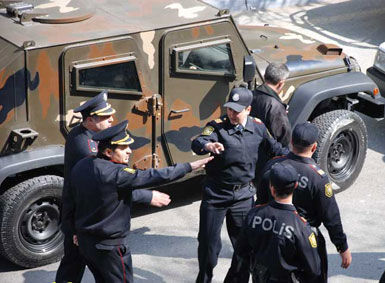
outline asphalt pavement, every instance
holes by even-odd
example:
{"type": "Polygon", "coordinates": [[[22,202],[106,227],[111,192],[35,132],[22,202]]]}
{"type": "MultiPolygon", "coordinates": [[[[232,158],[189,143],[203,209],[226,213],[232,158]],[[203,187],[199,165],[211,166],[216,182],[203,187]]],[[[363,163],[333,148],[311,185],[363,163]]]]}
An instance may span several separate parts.
{"type": "MultiPolygon", "coordinates": [[[[329,258],[329,282],[334,283],[355,282],[377,282],[385,268],[385,193],[385,121],[377,121],[362,116],[367,126],[369,138],[369,146],[363,170],[354,185],[336,196],[340,209],[343,223],[353,257],[352,265],[346,270],[340,268],[340,257],[325,232],[328,244],[329,258]]],[[[177,185],[166,190],[172,192],[173,205],[166,209],[135,207],[135,217],[132,221],[132,232],[130,237],[134,268],[135,282],[194,282],[198,270],[197,253],[197,241],[200,189],[199,180],[195,179],[191,182],[177,185]]],[[[265,11],[247,11],[233,15],[240,24],[257,24],[266,23],[291,29],[311,36],[324,42],[337,44],[343,47],[345,52],[357,59],[362,68],[363,72],[372,65],[376,50],[376,46],[385,40],[384,20],[385,16],[385,0],[362,0],[340,1],[325,1],[299,7],[282,7],[265,11]]],[[[58,264],[57,263],[33,269],[22,269],[0,258],[0,283],[34,282],[53,282],[58,264]]],[[[222,282],[230,265],[232,250],[225,228],[222,232],[223,246],[215,272],[213,282],[222,282]]],[[[83,283],[95,282],[88,270],[83,279],[83,283]]]]}

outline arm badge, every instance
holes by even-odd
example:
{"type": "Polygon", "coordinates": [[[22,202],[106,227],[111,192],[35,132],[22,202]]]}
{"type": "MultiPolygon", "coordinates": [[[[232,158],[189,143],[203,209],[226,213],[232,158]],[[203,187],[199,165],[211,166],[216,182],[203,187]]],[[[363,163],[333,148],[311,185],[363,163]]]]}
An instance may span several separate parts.
{"type": "Polygon", "coordinates": [[[332,185],[330,183],[326,183],[328,184],[325,184],[325,195],[330,198],[331,197],[333,196],[333,192],[332,185]]]}
{"type": "Polygon", "coordinates": [[[317,248],[317,242],[314,232],[308,237],[308,238],[312,248],[317,248]]]}
{"type": "Polygon", "coordinates": [[[214,127],[210,126],[206,126],[203,131],[202,134],[203,135],[207,136],[211,135],[214,130],[214,127]]]}

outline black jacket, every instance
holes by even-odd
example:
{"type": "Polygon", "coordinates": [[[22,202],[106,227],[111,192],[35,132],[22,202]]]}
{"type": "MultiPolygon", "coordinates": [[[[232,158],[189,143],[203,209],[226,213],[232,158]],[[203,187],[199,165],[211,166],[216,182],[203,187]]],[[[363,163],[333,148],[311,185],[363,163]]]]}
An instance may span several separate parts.
{"type": "Polygon", "coordinates": [[[284,146],[288,146],[290,142],[291,138],[291,127],[290,123],[288,119],[287,111],[287,105],[283,103],[279,97],[274,90],[267,86],[268,85],[263,84],[256,89],[253,93],[253,100],[251,105],[252,107],[250,115],[257,118],[261,119],[274,138],[284,146]]]}
{"type": "Polygon", "coordinates": [[[160,169],[136,170],[129,168],[122,164],[117,164],[107,160],[95,157],[86,157],[76,164],[71,173],[71,186],[74,191],[75,201],[75,221],[76,233],[81,237],[86,237],[102,244],[121,244],[129,233],[130,228],[132,193],[136,188],[151,186],[171,181],[182,177],[191,170],[190,164],[186,163],[160,169]]]}
{"type": "Polygon", "coordinates": [[[192,149],[198,156],[209,153],[203,147],[210,142],[219,142],[223,144],[225,150],[220,154],[215,156],[213,160],[206,165],[206,171],[208,176],[215,180],[219,180],[223,183],[230,184],[243,184],[249,182],[254,179],[256,166],[259,161],[259,151],[267,152],[271,157],[287,153],[287,149],[282,147],[268,132],[264,124],[259,120],[248,116],[244,131],[240,132],[232,125],[227,117],[224,116],[219,119],[209,122],[203,131],[204,132],[192,141],[192,149]]]}
{"type": "MultiPolygon", "coordinates": [[[[283,204],[273,201],[266,205],[260,205],[250,210],[248,214],[236,248],[238,254],[242,261],[251,262],[250,264],[252,269],[257,265],[262,266],[267,269],[268,278],[274,278],[278,281],[283,282],[291,282],[290,275],[293,271],[297,276],[302,279],[301,282],[312,282],[312,278],[320,274],[320,259],[317,250],[317,244],[315,236],[310,227],[297,213],[294,206],[290,204],[283,204]]],[[[249,281],[241,276],[238,282],[247,282],[249,281]]]]}
{"type": "MultiPolygon", "coordinates": [[[[78,161],[88,156],[95,156],[98,150],[98,146],[97,142],[93,141],[92,137],[94,133],[86,128],[81,124],[72,129],[67,136],[65,147],[64,164],[64,184],[62,197],[61,228],[64,233],[71,235],[75,233],[74,220],[75,199],[70,184],[70,176],[72,169],[78,161]]],[[[152,199],[152,191],[143,189],[141,190],[136,190],[133,194],[133,201],[136,202],[149,204],[152,199]]]]}

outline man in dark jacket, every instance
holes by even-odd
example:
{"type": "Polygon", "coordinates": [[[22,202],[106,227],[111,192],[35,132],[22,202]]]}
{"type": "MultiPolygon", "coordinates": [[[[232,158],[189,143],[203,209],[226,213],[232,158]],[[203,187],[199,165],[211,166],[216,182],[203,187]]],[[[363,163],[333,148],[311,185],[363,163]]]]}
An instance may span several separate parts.
{"type": "MultiPolygon", "coordinates": [[[[270,171],[270,191],[275,199],[267,204],[259,205],[248,213],[237,247],[237,253],[243,261],[250,263],[245,266],[250,266],[253,276],[253,282],[272,282],[277,283],[302,282],[313,282],[314,278],[320,274],[320,259],[317,252],[317,241],[314,233],[304,219],[299,216],[292,202],[293,193],[298,185],[298,174],[294,167],[280,163],[272,167],[270,171]]],[[[233,282],[243,283],[247,283],[248,279],[241,275],[233,282]]]]}
{"type": "Polygon", "coordinates": [[[341,267],[348,268],[352,259],[351,254],[348,247],[347,238],[344,232],[338,206],[334,196],[332,186],[327,175],[323,170],[319,168],[315,161],[311,158],[317,147],[318,129],[314,124],[307,122],[298,125],[294,128],[292,136],[292,151],[286,156],[279,157],[269,161],[262,173],[261,181],[258,185],[257,200],[258,203],[265,203],[271,198],[268,181],[269,172],[274,164],[279,163],[285,165],[291,165],[296,169],[299,175],[299,183],[298,188],[294,191],[293,202],[299,214],[306,219],[316,234],[318,245],[318,251],[321,261],[321,277],[311,282],[327,282],[327,274],[328,266],[326,245],[325,240],[319,228],[322,223],[328,231],[330,238],[340,255],[341,259],[341,267]]]}
{"type": "MultiPolygon", "coordinates": [[[[227,115],[209,122],[201,134],[192,143],[192,149],[198,156],[209,153],[214,156],[214,160],[206,167],[207,177],[204,185],[202,202],[200,208],[200,218],[198,239],[199,243],[198,250],[199,272],[196,282],[211,282],[213,275],[213,270],[217,263],[219,253],[221,249],[221,241],[220,234],[224,219],[226,218],[227,230],[234,248],[245,217],[254,204],[255,189],[251,183],[255,175],[256,166],[260,162],[258,153],[263,152],[271,156],[280,155],[287,152],[276,140],[271,137],[263,123],[259,119],[249,117],[252,95],[251,91],[245,88],[234,88],[231,92],[227,103],[225,104],[227,115]]],[[[238,265],[237,258],[233,257],[232,263],[224,282],[232,282],[237,279],[233,276],[234,267],[238,265]]]]}
{"type": "MultiPolygon", "coordinates": [[[[93,134],[110,127],[113,121],[113,115],[116,111],[107,102],[107,92],[104,91],[73,110],[76,113],[80,112],[83,119],[82,123],[72,129],[67,136],[65,147],[64,166],[64,180],[62,212],[61,218],[62,220],[61,228],[64,234],[64,256],[62,259],[57,272],[55,282],[58,283],[65,283],[69,282],[76,283],[80,283],[84,273],[85,263],[79,252],[78,247],[73,243],[76,238],[74,224],[74,210],[75,200],[69,184],[70,172],[77,162],[87,156],[96,156],[98,149],[98,143],[91,138],[93,134]]],[[[133,201],[143,203],[159,206],[167,205],[170,201],[168,195],[156,191],[140,190],[136,190],[133,194],[133,201]]]]}
{"type": "Polygon", "coordinates": [[[289,70],[285,64],[270,63],[267,68],[264,75],[265,83],[256,89],[253,94],[253,101],[251,105],[252,107],[250,115],[261,119],[274,138],[284,146],[288,146],[290,142],[291,132],[291,127],[288,119],[287,110],[287,105],[283,103],[279,95],[282,90],[286,80],[289,75],[289,70]]]}
{"type": "Polygon", "coordinates": [[[127,166],[131,152],[129,145],[135,142],[126,131],[128,120],[93,135],[93,140],[98,142],[99,150],[97,156],[90,156],[83,159],[76,164],[71,172],[71,185],[75,194],[75,227],[80,250],[97,282],[133,282],[133,275],[131,255],[127,242],[127,238],[130,228],[132,196],[133,191],[141,187],[147,187],[165,183],[181,178],[188,172],[202,167],[213,158],[207,158],[189,163],[179,164],[161,169],[135,170],[127,166]]]}

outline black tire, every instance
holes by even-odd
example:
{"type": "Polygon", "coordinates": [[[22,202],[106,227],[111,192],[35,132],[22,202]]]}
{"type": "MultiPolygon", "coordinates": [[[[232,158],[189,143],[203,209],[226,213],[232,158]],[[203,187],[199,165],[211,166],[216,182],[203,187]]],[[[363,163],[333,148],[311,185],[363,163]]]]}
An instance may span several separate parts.
{"type": "Polygon", "coordinates": [[[333,185],[333,189],[335,193],[341,192],[349,187],[356,180],[362,169],[365,160],[367,148],[367,129],[362,119],[356,114],[350,111],[344,110],[336,110],[321,115],[315,118],[312,122],[319,128],[318,147],[313,157],[319,165],[328,175],[333,185]]]}
{"type": "Polygon", "coordinates": [[[30,268],[45,265],[60,260],[63,253],[63,235],[59,229],[61,200],[63,181],[62,177],[50,175],[46,175],[33,178],[25,181],[7,190],[0,198],[0,215],[1,219],[0,232],[0,253],[6,258],[12,262],[20,266],[30,268]]]}

